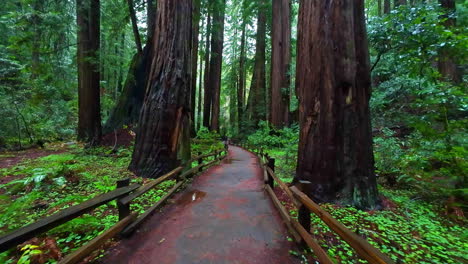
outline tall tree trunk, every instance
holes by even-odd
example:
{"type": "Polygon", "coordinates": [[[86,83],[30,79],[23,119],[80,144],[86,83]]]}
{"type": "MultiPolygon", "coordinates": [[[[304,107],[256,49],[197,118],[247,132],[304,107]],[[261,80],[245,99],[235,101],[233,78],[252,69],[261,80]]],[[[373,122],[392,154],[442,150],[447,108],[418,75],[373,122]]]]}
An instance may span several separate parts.
{"type": "Polygon", "coordinates": [[[225,6],[225,0],[222,0],[216,3],[213,9],[213,29],[211,43],[211,54],[210,69],[209,82],[210,90],[212,93],[212,108],[211,123],[210,130],[219,132],[220,100],[221,80],[222,60],[223,48],[224,28],[225,6]]]}
{"type": "MultiPolygon", "coordinates": [[[[442,47],[439,52],[438,69],[441,75],[443,80],[452,82],[457,83],[462,83],[462,75],[459,70],[455,61],[454,57],[446,47],[442,47]]],[[[453,15],[456,11],[455,0],[440,0],[440,4],[445,11],[445,14],[441,17],[445,20],[443,25],[447,28],[455,27],[456,23],[456,20],[453,15]]]]}
{"type": "Polygon", "coordinates": [[[377,0],[378,10],[378,16],[382,16],[382,0],[377,0]]]}
{"type": "Polygon", "coordinates": [[[271,69],[271,124],[277,128],[280,128],[289,125],[289,96],[290,76],[289,72],[290,68],[291,52],[291,43],[290,0],[273,0],[273,5],[272,46],[271,69]]]}
{"type": "Polygon", "coordinates": [[[210,9],[208,6],[207,19],[207,30],[206,34],[205,61],[204,84],[204,96],[203,119],[203,126],[209,129],[211,121],[210,117],[211,117],[212,94],[210,82],[210,48],[211,26],[211,18],[210,9]]]}
{"type": "Polygon", "coordinates": [[[384,14],[389,14],[391,9],[390,4],[390,0],[383,0],[384,2],[384,14]]]}
{"type": "Polygon", "coordinates": [[[199,42],[199,36],[200,10],[200,6],[201,0],[195,0],[193,6],[193,24],[192,47],[192,61],[191,74],[192,72],[191,81],[191,97],[190,101],[191,117],[191,135],[196,137],[195,120],[195,108],[196,98],[197,76],[198,50],[199,42]]]}
{"type": "Polygon", "coordinates": [[[301,180],[310,181],[304,191],[317,202],[334,202],[354,205],[360,208],[375,208],[378,204],[378,195],[374,167],[369,105],[369,100],[371,95],[368,47],[364,17],[364,0],[349,1],[341,0],[301,0],[298,27],[297,82],[300,104],[300,138],[296,181],[301,180]]]}
{"type": "Polygon", "coordinates": [[[100,88],[99,53],[100,43],[100,5],[99,0],[76,0],[77,11],[78,41],[77,57],[78,69],[78,98],[79,104],[78,139],[89,143],[93,145],[99,144],[101,137],[100,88]]]}
{"type": "Polygon", "coordinates": [[[156,16],[157,0],[146,0],[146,4],[147,20],[147,45],[151,42],[154,34],[155,24],[156,16]]]}
{"type": "Polygon", "coordinates": [[[141,45],[141,40],[138,28],[138,24],[135,11],[134,6],[133,0],[127,0],[131,21],[133,31],[135,42],[136,47],[138,52],[141,53],[143,52],[142,43],[141,45]]]}
{"type": "Polygon", "coordinates": [[[156,178],[173,169],[190,158],[190,109],[188,108],[190,99],[191,44],[192,30],[192,0],[160,0],[158,5],[155,35],[159,37],[153,39],[154,50],[159,51],[151,58],[152,62],[150,73],[148,77],[145,99],[140,116],[137,136],[131,163],[129,168],[138,175],[143,177],[156,178]]]}
{"type": "MultiPolygon", "coordinates": [[[[117,103],[112,110],[110,115],[105,124],[103,130],[104,134],[110,133],[117,129],[120,129],[124,126],[132,126],[137,124],[144,99],[147,79],[151,64],[151,58],[154,51],[152,42],[152,38],[155,28],[156,6],[152,0],[153,5],[146,8],[149,15],[151,11],[153,19],[148,18],[149,23],[148,27],[152,25],[152,29],[148,28],[147,32],[149,38],[147,41],[142,53],[138,52],[133,56],[126,78],[122,92],[117,103]]],[[[147,5],[151,2],[148,0],[147,5]]]]}
{"type": "Polygon", "coordinates": [[[238,130],[241,134],[242,130],[242,126],[244,113],[244,108],[245,80],[245,63],[246,57],[245,53],[246,47],[246,21],[243,21],[242,23],[241,44],[240,48],[239,69],[239,76],[237,96],[238,128],[238,130]]]}
{"type": "Polygon", "coordinates": [[[201,128],[202,124],[202,119],[201,115],[202,111],[202,103],[203,83],[203,76],[204,78],[203,71],[203,65],[204,57],[200,56],[199,67],[200,77],[199,75],[198,82],[199,80],[198,89],[198,94],[197,113],[197,131],[201,128]]]}
{"type": "Polygon", "coordinates": [[[265,68],[266,56],[265,52],[266,46],[266,19],[265,0],[258,0],[259,7],[258,8],[257,30],[256,41],[256,47],[254,69],[249,96],[247,109],[249,117],[250,126],[257,127],[260,120],[266,120],[266,83],[265,68]]]}

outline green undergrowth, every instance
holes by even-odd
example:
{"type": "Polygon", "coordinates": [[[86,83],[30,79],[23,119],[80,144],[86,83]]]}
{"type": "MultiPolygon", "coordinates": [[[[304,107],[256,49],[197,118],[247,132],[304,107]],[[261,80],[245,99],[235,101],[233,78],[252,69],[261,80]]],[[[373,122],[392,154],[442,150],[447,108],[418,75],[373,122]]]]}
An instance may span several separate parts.
{"type": "MultiPolygon", "coordinates": [[[[136,177],[127,168],[131,158],[131,148],[121,148],[115,151],[107,147],[102,147],[84,150],[80,147],[76,146],[68,149],[63,153],[55,154],[32,160],[25,160],[14,166],[0,170],[0,177],[4,184],[0,185],[0,235],[34,222],[68,207],[78,204],[98,195],[115,189],[117,180],[129,177],[132,183],[138,183],[143,184],[149,180],[136,177]]],[[[39,243],[43,243],[38,249],[26,248],[22,251],[13,249],[0,255],[0,263],[15,263],[19,258],[26,259],[33,257],[31,252],[40,252],[47,257],[54,251],[60,251],[62,255],[66,255],[92,239],[110,227],[118,221],[118,213],[116,202],[113,201],[56,228],[39,237],[39,243]],[[46,240],[54,240],[57,246],[44,245],[46,240]]],[[[171,180],[163,183],[136,199],[131,205],[131,211],[141,213],[161,199],[176,182],[171,180]]],[[[55,263],[52,259],[48,263],[55,263]]]]}
{"type": "MultiPolygon", "coordinates": [[[[370,243],[397,263],[421,263],[425,264],[452,263],[468,263],[468,233],[464,227],[465,223],[459,223],[453,222],[444,217],[437,206],[417,198],[416,192],[408,190],[390,190],[381,188],[380,191],[389,205],[386,209],[378,211],[362,211],[352,207],[343,207],[331,204],[321,204],[322,208],[328,212],[336,219],[352,231],[365,238],[370,243]]],[[[332,231],[317,215],[311,213],[311,231],[314,237],[325,250],[335,263],[342,263],[351,264],[368,262],[359,258],[353,248],[332,231]]],[[[297,211],[290,211],[293,217],[297,216],[297,211]]]]}

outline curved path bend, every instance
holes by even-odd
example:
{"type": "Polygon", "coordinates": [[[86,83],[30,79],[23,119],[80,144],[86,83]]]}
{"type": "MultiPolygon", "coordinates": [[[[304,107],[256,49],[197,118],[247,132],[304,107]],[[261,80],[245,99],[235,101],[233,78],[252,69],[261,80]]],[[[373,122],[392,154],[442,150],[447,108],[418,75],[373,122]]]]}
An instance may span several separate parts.
{"type": "Polygon", "coordinates": [[[258,160],[254,155],[238,147],[230,146],[228,156],[218,165],[214,166],[195,178],[190,187],[175,196],[172,204],[167,205],[161,212],[156,213],[151,217],[128,239],[124,240],[108,252],[108,256],[103,259],[103,263],[127,263],[144,264],[148,263],[169,264],[193,264],[204,263],[222,264],[227,263],[242,264],[265,263],[269,264],[300,263],[298,259],[289,254],[289,250],[297,250],[292,242],[287,241],[287,232],[275,208],[263,188],[263,177],[258,160]]]}

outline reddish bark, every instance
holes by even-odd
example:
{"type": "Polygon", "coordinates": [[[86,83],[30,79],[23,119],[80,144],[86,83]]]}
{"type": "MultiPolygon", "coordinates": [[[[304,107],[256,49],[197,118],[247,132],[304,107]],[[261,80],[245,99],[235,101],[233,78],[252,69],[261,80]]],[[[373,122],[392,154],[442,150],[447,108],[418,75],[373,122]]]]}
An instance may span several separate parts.
{"type": "Polygon", "coordinates": [[[77,55],[78,73],[78,100],[79,104],[78,123],[78,140],[82,140],[94,145],[99,144],[102,134],[101,130],[100,99],[100,73],[99,60],[100,38],[100,4],[99,0],[76,0],[77,11],[78,41],[77,55]]]}
{"type": "Polygon", "coordinates": [[[219,131],[220,102],[221,77],[223,48],[224,28],[225,6],[225,0],[218,3],[213,9],[213,29],[211,43],[211,58],[210,65],[209,86],[212,93],[211,123],[210,129],[213,131],[219,131]]]}
{"type": "Polygon", "coordinates": [[[272,53],[271,62],[272,66],[271,71],[271,121],[272,125],[279,128],[289,125],[289,94],[290,78],[289,74],[291,55],[291,33],[290,12],[291,0],[273,0],[273,15],[272,38],[272,53]]]}
{"type": "Polygon", "coordinates": [[[237,95],[237,103],[238,131],[242,131],[242,125],[244,112],[245,96],[244,98],[245,90],[245,61],[246,57],[245,53],[246,39],[246,23],[244,20],[242,23],[241,44],[240,48],[239,69],[239,75],[237,95]]]}
{"type": "Polygon", "coordinates": [[[369,101],[371,93],[368,46],[364,20],[364,0],[351,1],[339,0],[301,0],[298,27],[297,84],[300,103],[300,140],[296,180],[306,180],[311,182],[304,191],[317,202],[334,202],[350,204],[363,208],[372,208],[378,205],[378,197],[374,166],[370,120],[369,101]]]}
{"type": "Polygon", "coordinates": [[[159,0],[158,5],[156,27],[153,43],[153,53],[151,68],[148,78],[145,99],[140,116],[137,136],[130,169],[138,175],[143,177],[156,178],[171,170],[190,158],[190,111],[189,107],[190,93],[191,48],[192,26],[192,0],[159,0]]]}
{"type": "Polygon", "coordinates": [[[209,76],[210,78],[210,48],[211,26],[211,18],[210,13],[208,7],[207,22],[206,44],[205,55],[205,60],[204,83],[204,96],[203,119],[203,126],[209,129],[210,125],[210,121],[212,100],[212,93],[210,89],[209,76]]]}

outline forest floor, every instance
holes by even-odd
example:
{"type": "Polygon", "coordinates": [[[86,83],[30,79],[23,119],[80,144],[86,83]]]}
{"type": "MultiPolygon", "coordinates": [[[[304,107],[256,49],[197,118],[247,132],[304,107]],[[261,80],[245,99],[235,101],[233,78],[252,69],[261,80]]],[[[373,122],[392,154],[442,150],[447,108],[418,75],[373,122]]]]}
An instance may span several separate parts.
{"type": "Polygon", "coordinates": [[[110,251],[108,256],[103,259],[101,263],[133,263],[137,264],[151,263],[172,264],[201,263],[246,263],[301,263],[300,259],[289,252],[298,250],[294,242],[288,241],[288,234],[277,211],[264,191],[263,175],[258,161],[254,155],[238,147],[230,147],[228,156],[219,164],[196,176],[188,188],[173,198],[173,202],[164,208],[162,212],[154,215],[146,221],[132,237],[122,241],[110,251]]]}
{"type": "MultiPolygon", "coordinates": [[[[120,147],[116,151],[111,147],[104,147],[85,149],[80,145],[71,145],[52,144],[44,150],[34,150],[18,152],[0,153],[0,160],[5,160],[6,167],[0,169],[0,235],[36,221],[41,218],[115,188],[116,180],[130,176],[132,183],[143,183],[147,180],[134,176],[127,168],[131,158],[131,147],[120,147]]],[[[386,208],[379,211],[362,211],[355,208],[322,203],[323,208],[346,226],[364,237],[398,263],[468,263],[468,232],[466,228],[466,220],[454,219],[447,215],[443,203],[428,193],[402,186],[389,187],[384,185],[378,185],[386,208]]],[[[44,235],[24,243],[38,245],[42,253],[37,256],[32,256],[33,263],[54,263],[59,259],[98,235],[118,221],[116,203],[111,203],[100,207],[92,212],[54,229],[44,235]]],[[[311,231],[319,242],[338,263],[366,263],[356,257],[355,252],[334,234],[317,218],[313,216],[313,227],[311,231]]],[[[174,185],[174,181],[166,181],[158,188],[139,198],[132,206],[132,211],[142,212],[157,201],[174,185]]],[[[279,150],[270,150],[269,154],[277,159],[276,170],[279,176],[286,182],[290,181],[294,172],[294,158],[285,156],[287,152],[279,150]]],[[[16,263],[24,254],[20,246],[7,252],[0,254],[0,263],[16,263]]],[[[210,152],[217,147],[208,139],[193,142],[192,148],[193,154],[210,152]]],[[[90,256],[89,261],[104,255],[103,249],[90,256]]],[[[292,217],[298,214],[293,208],[289,206],[292,217]]],[[[108,247],[115,242],[110,242],[104,247],[108,247]]],[[[288,207],[288,200],[282,200],[288,207]]]]}

